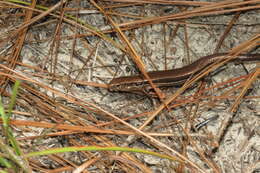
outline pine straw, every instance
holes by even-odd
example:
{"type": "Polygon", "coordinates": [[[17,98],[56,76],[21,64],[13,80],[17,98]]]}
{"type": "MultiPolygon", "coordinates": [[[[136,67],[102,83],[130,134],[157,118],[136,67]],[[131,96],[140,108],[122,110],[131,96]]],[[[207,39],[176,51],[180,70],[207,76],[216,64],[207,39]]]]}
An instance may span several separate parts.
{"type": "MultiPolygon", "coordinates": [[[[247,75],[242,75],[208,87],[202,81],[197,87],[197,91],[187,96],[181,95],[201,79],[228,61],[215,63],[200,73],[194,76],[175,92],[171,94],[165,93],[155,85],[147,74],[147,67],[143,61],[141,51],[136,49],[135,40],[138,45],[138,39],[133,31],[157,25],[164,25],[172,22],[177,25],[171,37],[164,42],[165,50],[172,39],[177,37],[178,28],[184,25],[184,46],[188,59],[192,56],[189,39],[188,26],[208,28],[209,24],[197,24],[193,19],[212,16],[217,18],[227,15],[233,16],[229,22],[224,24],[225,29],[217,39],[216,46],[212,48],[212,52],[217,53],[223,46],[233,59],[240,54],[249,52],[259,47],[260,39],[259,32],[231,48],[227,48],[225,41],[243,13],[252,12],[260,8],[260,0],[207,2],[191,1],[171,1],[161,0],[139,1],[130,0],[96,1],[91,0],[88,9],[81,8],[77,2],[64,3],[61,1],[56,4],[36,4],[36,0],[30,5],[11,1],[0,1],[2,12],[6,19],[2,28],[9,28],[7,32],[1,34],[0,76],[1,96],[7,99],[12,95],[9,88],[17,79],[22,81],[17,100],[13,118],[10,123],[16,131],[16,135],[25,153],[52,148],[51,144],[57,147],[74,146],[124,146],[131,147],[131,143],[138,141],[145,144],[139,146],[156,152],[179,158],[185,162],[161,162],[155,167],[178,172],[206,172],[210,170],[217,173],[223,171],[214,159],[213,150],[217,150],[233,117],[239,109],[239,105],[245,100],[259,99],[259,96],[247,96],[248,89],[253,85],[260,73],[260,69],[256,68],[247,75]],[[101,68],[108,75],[113,77],[117,75],[115,68],[105,58],[97,54],[100,43],[105,43],[112,52],[120,52],[128,57],[128,62],[124,59],[118,59],[119,64],[128,63],[132,61],[154,89],[160,99],[160,103],[140,113],[126,115],[129,107],[133,106],[131,102],[121,110],[124,114],[114,113],[113,106],[101,99],[97,102],[93,97],[99,97],[103,95],[92,87],[108,89],[107,80],[101,77],[93,78],[93,67],[101,68]],[[206,130],[205,134],[192,132],[191,126],[195,123],[199,108],[208,107],[213,108],[228,99],[232,106],[228,111],[230,115],[221,126],[216,136],[206,130]],[[38,44],[46,42],[52,44],[48,50],[41,49],[49,53],[39,62],[29,64],[27,55],[21,51],[28,45],[38,44]],[[161,14],[157,16],[145,16],[128,13],[127,9],[134,6],[140,8],[147,9],[160,5],[179,8],[179,12],[161,14]],[[79,19],[80,13],[85,11],[85,15],[102,15],[107,24],[98,29],[90,24],[86,24],[83,19],[79,19]],[[63,41],[69,41],[73,44],[69,49],[70,58],[69,63],[64,69],[69,69],[68,73],[59,71],[62,63],[58,54],[63,51],[63,41]],[[47,29],[52,22],[55,18],[55,28],[50,36],[37,41],[33,37],[33,30],[47,29]],[[170,120],[164,117],[165,114],[175,114],[176,110],[187,106],[186,118],[180,119],[172,115],[170,120]],[[72,89],[79,85],[91,88],[87,96],[72,89]],[[78,41],[88,52],[88,56],[77,55],[78,41]],[[83,65],[75,70],[73,66],[76,55],[83,65]],[[189,150],[198,155],[195,161],[189,150]],[[122,8],[127,12],[117,12],[122,8]],[[217,90],[224,91],[220,96],[217,90]],[[99,40],[92,42],[91,37],[99,40]],[[68,5],[74,3],[75,8],[68,5]],[[209,95],[209,91],[217,92],[209,95]],[[68,34],[64,35],[65,27],[68,34]],[[92,69],[86,74],[86,69],[92,69]],[[73,11],[75,16],[68,13],[73,11]],[[167,130],[163,132],[155,129],[167,130]],[[140,123],[133,124],[134,120],[140,123]],[[82,75],[88,76],[82,79],[82,75]],[[208,169],[203,164],[207,165],[208,169]]],[[[40,172],[81,171],[88,168],[88,172],[106,172],[119,170],[123,172],[153,172],[152,166],[147,165],[139,154],[123,152],[105,151],[93,152],[81,151],[76,154],[52,155],[45,156],[46,164],[36,158],[28,158],[31,169],[40,172]]],[[[144,104],[144,98],[133,103],[138,107],[144,104]]],[[[165,66],[167,69],[167,61],[165,57],[165,66]]],[[[142,42],[143,47],[147,44],[142,42]]]]}

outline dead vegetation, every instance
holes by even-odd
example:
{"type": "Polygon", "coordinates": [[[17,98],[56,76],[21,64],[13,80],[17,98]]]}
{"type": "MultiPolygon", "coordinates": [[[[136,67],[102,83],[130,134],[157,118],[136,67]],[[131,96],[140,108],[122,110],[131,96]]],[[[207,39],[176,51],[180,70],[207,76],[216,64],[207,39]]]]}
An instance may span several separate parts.
{"type": "MultiPolygon", "coordinates": [[[[5,150],[1,148],[1,157],[9,160],[17,166],[16,170],[28,172],[86,172],[201,172],[256,172],[260,170],[259,123],[259,96],[260,92],[259,81],[260,68],[257,62],[244,63],[237,65],[225,61],[216,63],[190,78],[184,85],[177,88],[170,87],[166,89],[158,88],[147,75],[147,71],[170,69],[186,65],[203,56],[226,51],[232,58],[249,53],[259,54],[260,33],[259,0],[236,1],[232,0],[211,2],[207,1],[133,0],[45,1],[34,1],[30,2],[6,0],[0,2],[0,90],[3,103],[6,110],[12,94],[11,88],[17,79],[21,82],[10,122],[15,137],[23,153],[19,156],[23,163],[9,157],[5,150]],[[127,93],[113,92],[108,91],[108,85],[112,78],[140,73],[149,81],[159,99],[127,93]],[[73,147],[72,152],[65,152],[33,157],[28,153],[55,148],[60,148],[73,147]],[[85,146],[95,146],[90,150],[79,150],[85,146]],[[156,153],[146,153],[132,148],[148,150],[156,153]],[[115,147],[125,147],[123,150],[115,147]],[[29,165],[22,168],[22,164],[29,165]]],[[[10,145],[3,132],[0,144],[10,145]]],[[[12,168],[2,168],[8,172],[16,172],[12,168]]]]}

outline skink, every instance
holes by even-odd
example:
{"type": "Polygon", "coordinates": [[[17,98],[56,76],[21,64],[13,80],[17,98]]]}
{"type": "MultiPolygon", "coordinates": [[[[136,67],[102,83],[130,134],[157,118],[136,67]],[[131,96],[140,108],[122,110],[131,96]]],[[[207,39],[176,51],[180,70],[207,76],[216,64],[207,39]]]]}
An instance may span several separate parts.
{"type": "MultiPolygon", "coordinates": [[[[154,71],[148,72],[148,74],[151,79],[157,86],[157,87],[168,86],[179,86],[183,84],[190,76],[200,72],[201,71],[211,64],[217,61],[225,60],[229,58],[230,58],[227,53],[217,53],[219,54],[215,54],[207,56],[202,57],[194,62],[188,65],[181,68],[178,68],[170,70],[154,71]]],[[[138,75],[134,76],[127,76],[115,78],[110,82],[109,86],[109,90],[112,91],[116,91],[131,92],[136,93],[138,94],[143,93],[147,94],[151,88],[147,80],[141,75],[138,75]]],[[[240,61],[260,61],[260,54],[246,54],[244,55],[238,55],[238,57],[231,60],[240,61]]]]}

